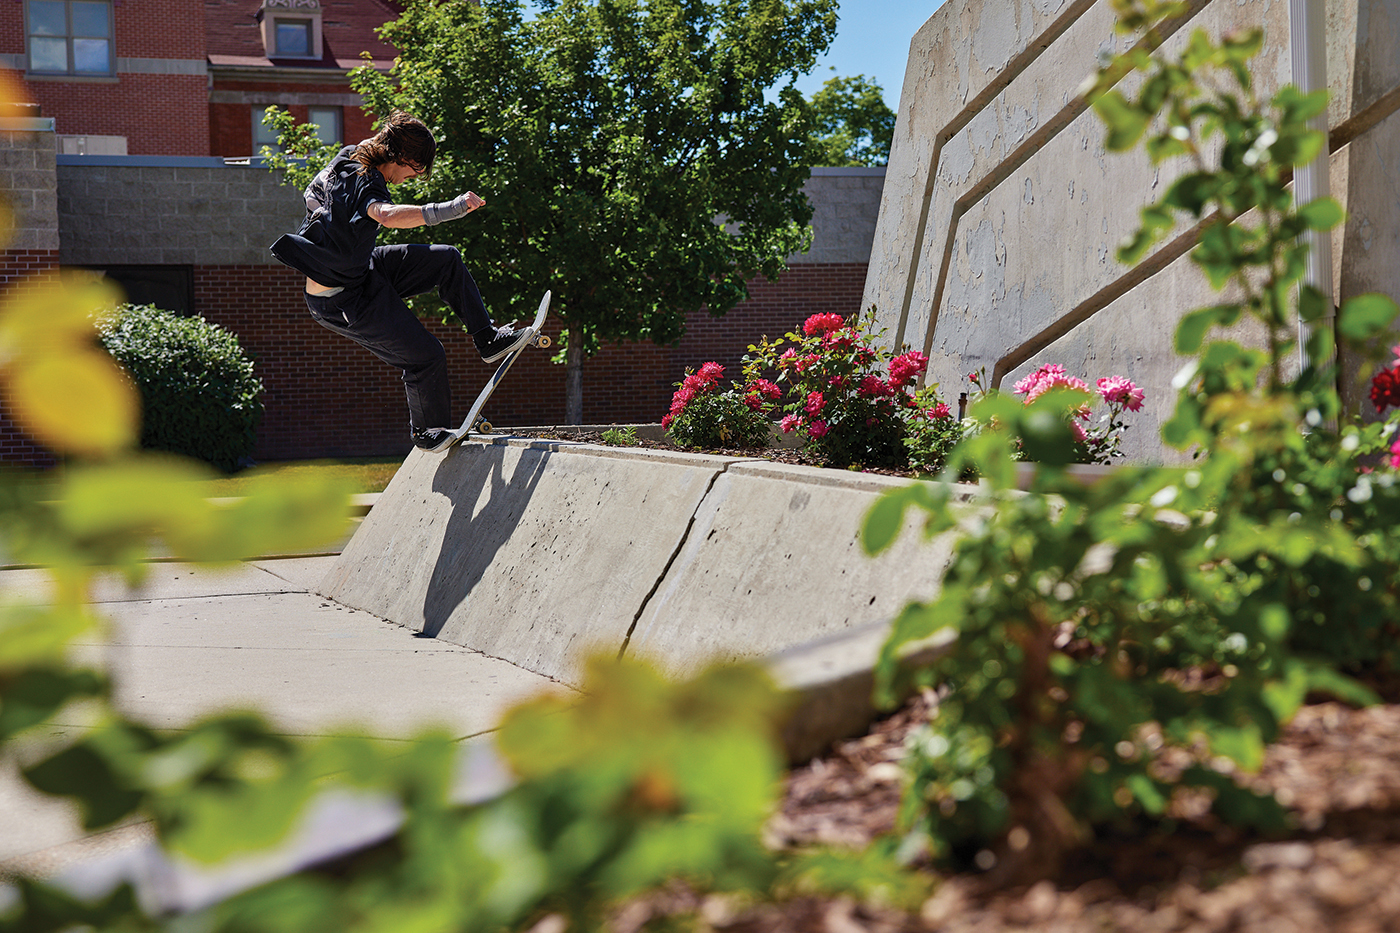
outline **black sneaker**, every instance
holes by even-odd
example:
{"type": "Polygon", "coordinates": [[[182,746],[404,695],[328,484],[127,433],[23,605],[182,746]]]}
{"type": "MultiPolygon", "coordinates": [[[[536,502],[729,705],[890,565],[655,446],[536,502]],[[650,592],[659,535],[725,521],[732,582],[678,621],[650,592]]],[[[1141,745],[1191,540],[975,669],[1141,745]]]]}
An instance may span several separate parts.
{"type": "Polygon", "coordinates": [[[495,362],[523,345],[530,336],[529,328],[517,328],[513,325],[495,328],[493,336],[485,338],[474,338],[477,347],[484,361],[488,363],[495,362]]]}
{"type": "Polygon", "coordinates": [[[452,445],[457,439],[453,432],[442,428],[432,428],[413,432],[413,439],[415,446],[432,453],[443,451],[452,445]]]}

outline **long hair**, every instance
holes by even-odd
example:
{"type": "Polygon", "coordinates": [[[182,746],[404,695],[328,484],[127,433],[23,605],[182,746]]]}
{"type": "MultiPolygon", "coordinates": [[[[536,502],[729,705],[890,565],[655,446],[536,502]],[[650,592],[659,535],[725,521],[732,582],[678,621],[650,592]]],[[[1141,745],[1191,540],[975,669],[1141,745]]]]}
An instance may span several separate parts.
{"type": "Polygon", "coordinates": [[[388,116],[374,136],[358,144],[351,158],[362,165],[361,173],[391,162],[396,162],[420,168],[425,177],[430,174],[436,150],[436,144],[431,132],[421,120],[401,111],[395,111],[388,116]]]}

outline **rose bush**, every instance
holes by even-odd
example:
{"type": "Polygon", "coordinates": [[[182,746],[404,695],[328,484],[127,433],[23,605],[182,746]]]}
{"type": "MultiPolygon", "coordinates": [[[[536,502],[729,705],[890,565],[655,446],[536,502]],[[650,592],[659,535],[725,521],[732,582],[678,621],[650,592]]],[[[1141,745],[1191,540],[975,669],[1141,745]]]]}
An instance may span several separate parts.
{"type": "Polygon", "coordinates": [[[904,441],[912,421],[923,421],[938,403],[934,398],[915,399],[915,384],[927,367],[927,357],[911,350],[894,356],[877,345],[873,313],[848,320],[835,313],[814,314],[804,322],[801,332],[751,347],[745,366],[746,378],[754,385],[766,374],[776,372],[774,387],[786,387],[781,430],[799,435],[827,466],[849,466],[902,467],[910,460],[904,441]]]}
{"type": "Polygon", "coordinates": [[[703,364],[697,372],[688,372],[673,395],[670,411],[662,420],[662,425],[681,446],[692,447],[760,448],[767,445],[770,429],[768,410],[782,394],[777,386],[766,380],[758,379],[741,388],[732,385],[723,391],[719,387],[725,368],[712,360],[703,364]]]}
{"type": "MultiPolygon", "coordinates": [[[[1145,393],[1128,378],[1116,375],[1098,379],[1094,390],[1083,380],[1067,374],[1064,368],[1057,364],[1046,364],[1014,385],[1013,392],[1024,397],[1024,402],[1028,405],[1047,392],[1056,389],[1067,389],[1085,396],[1083,404],[1073,404],[1067,413],[1069,427],[1080,450],[1079,462],[1105,464],[1123,456],[1120,446],[1123,433],[1127,427],[1124,416],[1127,411],[1140,411],[1145,393]],[[1108,411],[1099,418],[1096,426],[1087,427],[1092,417],[1092,404],[1095,394],[1108,404],[1108,411]]],[[[974,384],[980,388],[980,383],[974,378],[974,384]]]]}

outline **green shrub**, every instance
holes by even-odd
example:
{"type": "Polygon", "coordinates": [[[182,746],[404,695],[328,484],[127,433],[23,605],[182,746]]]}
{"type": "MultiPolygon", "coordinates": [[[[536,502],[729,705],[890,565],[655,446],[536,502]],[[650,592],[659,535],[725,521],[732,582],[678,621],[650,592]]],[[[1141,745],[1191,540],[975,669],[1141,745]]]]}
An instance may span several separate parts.
{"type": "Polygon", "coordinates": [[[234,335],[198,317],[185,317],[147,305],[142,306],[126,304],[98,323],[99,341],[132,377],[140,392],[143,410],[140,444],[145,448],[169,451],[203,460],[228,473],[248,463],[256,440],[255,432],[263,411],[261,398],[263,387],[234,335]]]}
{"type": "Polygon", "coordinates": [[[975,422],[954,417],[948,405],[938,395],[938,383],[918,391],[914,396],[916,405],[909,414],[904,442],[907,449],[909,466],[922,473],[937,475],[942,472],[953,449],[968,434],[978,429],[975,422]]]}

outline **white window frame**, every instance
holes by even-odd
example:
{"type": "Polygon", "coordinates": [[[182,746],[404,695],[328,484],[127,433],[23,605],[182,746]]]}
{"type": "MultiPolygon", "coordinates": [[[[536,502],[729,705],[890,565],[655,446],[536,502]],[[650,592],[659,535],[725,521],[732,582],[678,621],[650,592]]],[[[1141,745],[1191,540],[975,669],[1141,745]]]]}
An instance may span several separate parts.
{"type": "MultiPolygon", "coordinates": [[[[75,77],[111,77],[115,75],[116,58],[114,36],[114,13],[112,0],[84,0],[100,4],[106,11],[106,34],[102,36],[74,35],[72,0],[58,0],[64,4],[65,30],[63,37],[65,44],[66,70],[40,70],[33,67],[32,39],[39,38],[34,32],[30,14],[30,0],[23,0],[23,12],[25,35],[25,59],[26,73],[38,76],[75,77]],[[76,70],[74,41],[100,39],[107,43],[107,71],[76,70]]],[[[41,38],[55,38],[50,35],[41,38]]]]}

